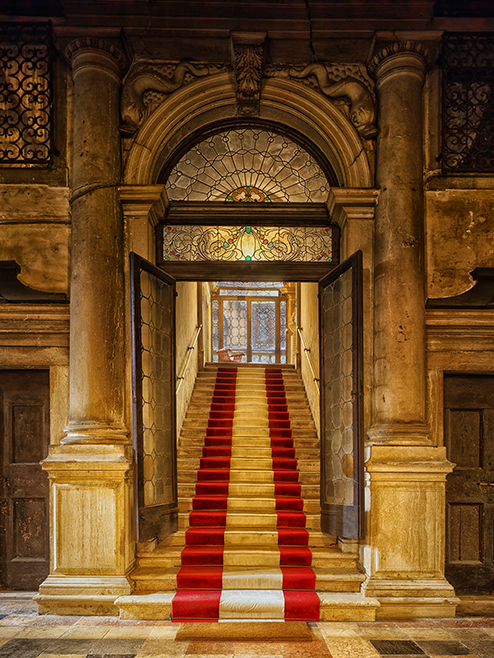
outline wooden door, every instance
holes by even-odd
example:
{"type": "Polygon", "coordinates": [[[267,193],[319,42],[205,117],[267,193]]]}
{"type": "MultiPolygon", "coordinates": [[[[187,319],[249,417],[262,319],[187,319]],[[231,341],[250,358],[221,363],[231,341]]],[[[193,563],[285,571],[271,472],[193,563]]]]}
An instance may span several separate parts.
{"type": "Polygon", "coordinates": [[[132,353],[133,402],[133,435],[137,472],[135,477],[138,538],[140,542],[163,537],[178,529],[177,466],[176,462],[175,369],[175,280],[136,254],[130,253],[132,353]]]}
{"type": "Polygon", "coordinates": [[[0,435],[2,439],[2,460],[0,485],[1,507],[0,532],[0,577],[2,586],[22,590],[36,590],[49,573],[49,541],[48,476],[41,468],[40,461],[47,456],[49,444],[49,412],[50,404],[48,371],[0,371],[0,435]]]}
{"type": "Polygon", "coordinates": [[[363,533],[363,471],[362,360],[363,356],[362,343],[362,252],[358,251],[319,282],[320,320],[321,432],[321,525],[323,531],[343,538],[360,539],[363,533]]]}
{"type": "Polygon", "coordinates": [[[452,473],[448,475],[446,487],[447,518],[446,549],[446,576],[455,588],[457,594],[492,593],[494,588],[494,375],[446,375],[444,382],[445,436],[448,458],[456,465],[452,473]]]}

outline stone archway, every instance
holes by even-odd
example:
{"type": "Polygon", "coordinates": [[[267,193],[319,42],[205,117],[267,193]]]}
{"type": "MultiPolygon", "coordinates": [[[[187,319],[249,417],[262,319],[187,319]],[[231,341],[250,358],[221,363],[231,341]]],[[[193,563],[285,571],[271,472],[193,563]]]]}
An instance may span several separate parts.
{"type": "MultiPolygon", "coordinates": [[[[155,184],[165,163],[191,133],[205,131],[213,124],[219,125],[236,117],[234,88],[230,76],[224,73],[203,78],[173,93],[143,124],[134,139],[125,165],[124,180],[125,185],[146,185],[155,184]]],[[[290,80],[273,78],[265,81],[260,108],[260,119],[275,125],[284,126],[305,137],[308,142],[312,142],[334,169],[340,188],[372,188],[371,167],[359,136],[353,126],[329,100],[307,87],[290,80]]]]}

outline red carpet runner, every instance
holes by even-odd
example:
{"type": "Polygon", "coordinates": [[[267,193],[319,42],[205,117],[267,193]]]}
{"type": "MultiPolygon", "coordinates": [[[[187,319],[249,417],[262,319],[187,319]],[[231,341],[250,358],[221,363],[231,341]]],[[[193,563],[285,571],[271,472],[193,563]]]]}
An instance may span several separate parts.
{"type": "Polygon", "coordinates": [[[282,372],[279,368],[257,368],[245,366],[237,368],[218,368],[195,495],[177,580],[177,590],[172,603],[173,621],[210,621],[244,619],[280,619],[296,621],[318,621],[320,600],[316,593],[304,513],[282,372]]]}

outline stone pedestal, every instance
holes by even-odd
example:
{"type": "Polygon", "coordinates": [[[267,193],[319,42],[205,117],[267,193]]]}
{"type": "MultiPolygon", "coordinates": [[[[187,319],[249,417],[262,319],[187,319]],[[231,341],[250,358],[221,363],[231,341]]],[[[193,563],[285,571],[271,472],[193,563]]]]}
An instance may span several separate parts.
{"type": "Polygon", "coordinates": [[[119,614],[114,602],[117,597],[130,594],[132,588],[127,575],[133,566],[135,549],[133,541],[132,449],[125,421],[125,403],[126,377],[124,264],[123,259],[124,232],[118,192],[121,174],[120,137],[118,131],[118,108],[120,81],[124,63],[122,54],[111,44],[101,39],[84,38],[71,43],[66,52],[72,64],[74,87],[71,279],[70,318],[70,419],[60,446],[52,446],[42,467],[49,472],[51,503],[51,574],[41,586],[37,599],[40,612],[63,614],[119,614]]]}
{"type": "Polygon", "coordinates": [[[454,466],[446,458],[445,448],[390,446],[373,446],[366,466],[371,479],[369,483],[372,509],[369,531],[369,545],[365,550],[366,569],[370,576],[365,586],[365,595],[377,598],[381,605],[378,611],[379,617],[454,617],[457,602],[453,588],[444,577],[444,556],[445,534],[444,514],[445,506],[445,479],[454,466]]]}
{"type": "Polygon", "coordinates": [[[131,514],[133,501],[132,474],[132,446],[93,445],[74,445],[52,446],[49,456],[43,463],[43,468],[48,471],[50,480],[51,554],[51,573],[40,587],[37,599],[40,613],[89,615],[94,614],[118,614],[118,608],[113,604],[117,597],[130,594],[132,589],[127,576],[133,564],[134,558],[131,536],[132,531],[131,514]]]}

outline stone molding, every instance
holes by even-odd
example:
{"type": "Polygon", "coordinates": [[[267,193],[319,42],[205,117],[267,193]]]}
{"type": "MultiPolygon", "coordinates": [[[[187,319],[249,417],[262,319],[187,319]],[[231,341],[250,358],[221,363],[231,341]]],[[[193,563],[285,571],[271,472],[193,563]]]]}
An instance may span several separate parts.
{"type": "Polygon", "coordinates": [[[118,187],[119,196],[123,211],[125,217],[149,217],[151,223],[154,227],[159,220],[164,219],[165,211],[169,204],[166,194],[165,188],[163,184],[158,184],[154,185],[123,185],[118,187]],[[161,217],[159,211],[154,211],[153,207],[156,203],[161,210],[163,207],[163,217],[161,217]]]}
{"type": "Polygon", "coordinates": [[[395,423],[387,423],[373,426],[367,431],[368,442],[378,444],[387,444],[392,445],[399,441],[399,444],[405,446],[413,446],[428,445],[431,443],[430,430],[426,423],[418,422],[402,423],[399,422],[395,423]]]}
{"type": "Polygon", "coordinates": [[[426,326],[427,352],[454,352],[464,354],[468,352],[494,352],[494,309],[471,309],[458,311],[457,309],[426,309],[426,326]]]}
{"type": "Polygon", "coordinates": [[[0,346],[33,347],[39,348],[54,347],[69,348],[69,305],[33,304],[2,304],[0,310],[0,346]]]}
{"type": "Polygon", "coordinates": [[[347,188],[333,188],[330,189],[327,202],[329,214],[332,222],[337,223],[342,231],[348,220],[374,220],[375,208],[378,202],[379,190],[373,189],[347,188]]]}
{"type": "Polygon", "coordinates": [[[68,425],[65,429],[66,437],[62,440],[62,444],[87,443],[104,444],[125,443],[129,441],[129,431],[125,426],[117,424],[103,423],[96,421],[70,421],[68,425]]]}
{"type": "Polygon", "coordinates": [[[113,44],[101,38],[88,36],[79,38],[71,42],[65,49],[65,55],[67,59],[75,69],[75,60],[79,54],[86,54],[97,53],[98,51],[116,64],[121,75],[124,74],[128,66],[128,61],[124,54],[113,44]]]}
{"type": "Polygon", "coordinates": [[[368,67],[369,72],[375,77],[379,76],[378,70],[385,60],[396,55],[411,54],[415,54],[421,57],[426,66],[428,62],[429,52],[427,47],[420,42],[410,41],[400,41],[385,47],[373,57],[368,67]]]}

